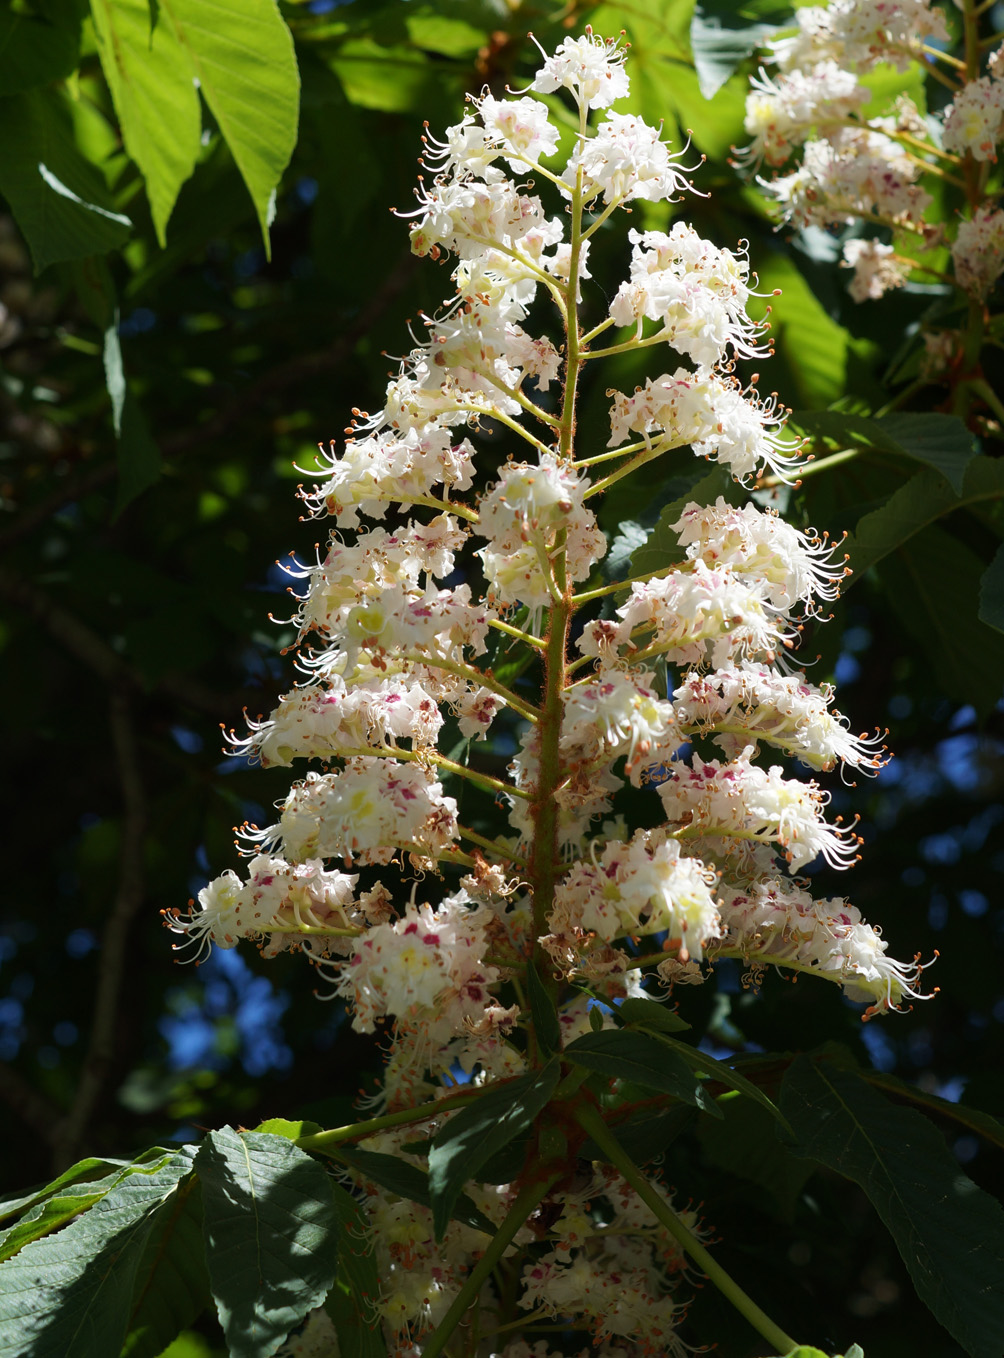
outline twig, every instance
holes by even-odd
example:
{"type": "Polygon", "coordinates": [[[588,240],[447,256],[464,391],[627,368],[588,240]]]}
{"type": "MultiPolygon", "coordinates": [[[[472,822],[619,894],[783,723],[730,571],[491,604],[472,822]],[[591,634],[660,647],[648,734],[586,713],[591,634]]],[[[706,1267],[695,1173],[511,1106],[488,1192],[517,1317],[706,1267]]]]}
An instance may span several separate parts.
{"type": "Polygon", "coordinates": [[[144,844],[147,825],[146,799],[139,762],[135,729],[128,697],[119,688],[110,694],[110,725],[122,800],[122,824],[118,884],[114,904],[102,935],[93,1020],[89,1041],[73,1105],[57,1127],[53,1139],[54,1170],[58,1172],[72,1163],[83,1140],[95,1108],[111,1073],[115,1054],[119,1002],[126,963],[129,931],[144,896],[144,844]]]}
{"type": "Polygon", "coordinates": [[[8,570],[0,568],[0,596],[24,612],[48,632],[61,645],[106,683],[118,685],[126,684],[145,692],[156,690],[216,717],[232,704],[226,696],[215,693],[188,676],[166,674],[153,683],[120,656],[95,632],[71,613],[55,602],[39,587],[8,570]]]}

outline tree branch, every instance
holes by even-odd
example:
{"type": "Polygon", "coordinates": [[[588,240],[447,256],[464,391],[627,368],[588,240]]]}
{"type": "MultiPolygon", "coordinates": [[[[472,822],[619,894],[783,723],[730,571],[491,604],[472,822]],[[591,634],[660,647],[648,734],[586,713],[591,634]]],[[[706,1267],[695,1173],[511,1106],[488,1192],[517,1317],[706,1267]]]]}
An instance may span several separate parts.
{"type": "Polygon", "coordinates": [[[146,800],[139,761],[135,729],[127,695],[118,689],[110,696],[110,725],[123,806],[118,884],[115,900],[102,935],[93,1020],[89,1042],[73,1104],[53,1135],[53,1168],[56,1173],[67,1167],[76,1157],[113,1066],[119,1004],[131,925],[144,897],[144,845],[147,823],[146,800]]]}

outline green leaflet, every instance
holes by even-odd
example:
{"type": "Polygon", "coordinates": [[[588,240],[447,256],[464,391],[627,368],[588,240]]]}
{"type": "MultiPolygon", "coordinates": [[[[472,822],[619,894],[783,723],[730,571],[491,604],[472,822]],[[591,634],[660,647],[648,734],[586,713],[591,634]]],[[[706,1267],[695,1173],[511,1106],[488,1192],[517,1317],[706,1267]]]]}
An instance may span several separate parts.
{"type": "Polygon", "coordinates": [[[524,1076],[488,1087],[482,1096],[453,1115],[435,1138],[429,1153],[429,1178],[436,1238],[441,1240],[464,1186],[490,1157],[530,1126],[549,1101],[557,1084],[560,1070],[558,1059],[553,1056],[543,1067],[524,1076]]]}
{"type": "Polygon", "coordinates": [[[59,1193],[35,1205],[23,1215],[19,1221],[0,1232],[0,1261],[11,1258],[26,1245],[57,1230],[84,1212],[105,1195],[108,1189],[97,1185],[83,1185],[78,1191],[59,1193]]]}
{"type": "Polygon", "coordinates": [[[713,1077],[728,1087],[744,1094],[759,1104],[783,1125],[787,1125],[783,1115],[767,1095],[760,1088],[729,1065],[714,1058],[687,1043],[678,1040],[664,1033],[654,1033],[655,1038],[676,1053],[696,1071],[713,1077]]]}
{"type": "Polygon", "coordinates": [[[691,1026],[672,1010],[654,1000],[638,998],[627,998],[617,1007],[616,1014],[626,1024],[665,1033],[670,1033],[688,1030],[691,1026]]]}
{"type": "MultiPolygon", "coordinates": [[[[623,1121],[610,1121],[610,1129],[615,1135],[619,1144],[637,1165],[643,1166],[662,1154],[678,1135],[688,1127],[696,1116],[695,1106],[679,1103],[671,1103],[664,1106],[644,1107],[623,1121]]],[[[606,1155],[588,1138],[578,1151],[582,1158],[606,1160],[606,1155]]]]}
{"type": "Polygon", "coordinates": [[[201,1146],[195,1163],[202,1182],[205,1245],[211,1288],[232,1358],[268,1358],[306,1313],[323,1302],[334,1281],[337,1246],[337,1222],[325,1168],[283,1136],[255,1132],[239,1133],[227,1127],[210,1133],[201,1146]]]}
{"type": "Polygon", "coordinates": [[[537,1038],[545,1051],[549,1053],[557,1051],[560,1047],[561,1039],[560,1026],[555,1006],[535,967],[531,964],[527,970],[527,984],[534,1029],[537,1038]]]}
{"type": "MultiPolygon", "coordinates": [[[[354,1146],[343,1146],[336,1149],[337,1157],[364,1176],[400,1197],[417,1202],[427,1207],[432,1206],[428,1175],[423,1170],[392,1155],[363,1150],[354,1146]]],[[[489,1235],[494,1234],[495,1226],[476,1206],[467,1194],[461,1193],[454,1204],[453,1214],[455,1218],[489,1235]]]]}
{"type": "Polygon", "coordinates": [[[369,1227],[364,1209],[346,1190],[332,1182],[331,1187],[332,1199],[339,1226],[339,1238],[336,1280],[325,1302],[325,1308],[335,1325],[339,1341],[340,1358],[385,1358],[386,1350],[374,1305],[380,1291],[380,1283],[375,1256],[369,1239],[369,1227]]]}
{"type": "MultiPolygon", "coordinates": [[[[712,99],[745,59],[769,37],[778,31],[781,22],[760,21],[730,0],[700,0],[694,9],[690,31],[690,42],[703,96],[708,100],[712,99]]],[[[776,5],[778,21],[787,18],[788,5],[776,5]]]]}
{"type": "Polygon", "coordinates": [[[197,1178],[193,1176],[154,1213],[146,1239],[145,1248],[137,1266],[127,1336],[120,1358],[159,1358],[167,1346],[208,1307],[211,1300],[202,1233],[201,1187],[197,1178]]]}
{"type": "Polygon", "coordinates": [[[685,1061],[674,1052],[666,1049],[657,1035],[620,1029],[609,1029],[584,1035],[568,1045],[564,1052],[565,1058],[589,1070],[666,1093],[686,1103],[692,1104],[718,1118],[723,1116],[714,1099],[706,1090],[685,1061]]]}
{"type": "Polygon", "coordinates": [[[125,1336],[138,1268],[159,1208],[174,1195],[193,1168],[193,1148],[186,1147],[172,1155],[162,1157],[153,1167],[135,1166],[92,1207],[55,1234],[27,1244],[14,1257],[0,1264],[0,1357],[21,1358],[29,1350],[35,1358],[104,1358],[120,1351],[125,1336]]]}
{"type": "Polygon", "coordinates": [[[748,1099],[728,1095],[719,1102],[725,1116],[722,1122],[702,1121],[697,1132],[705,1160],[717,1170],[740,1177],[757,1186],[757,1200],[782,1221],[792,1222],[803,1187],[813,1171],[805,1160],[794,1155],[775,1135],[774,1121],[760,1105],[748,1099]]]}
{"type": "Polygon", "coordinates": [[[891,1233],[922,1300],[972,1358],[1000,1358],[1004,1319],[1004,1210],[963,1173],[936,1128],[918,1112],[889,1103],[854,1072],[801,1056],[792,1063],[782,1085],[781,1103],[797,1138],[796,1151],[860,1184],[891,1233]]]}
{"type": "Polygon", "coordinates": [[[117,518],[128,504],[158,479],[162,469],[162,457],[135,394],[128,387],[124,372],[121,348],[118,332],[118,315],[117,310],[112,323],[105,331],[103,352],[106,381],[112,404],[113,425],[116,433],[119,479],[113,518],[117,518]]]}
{"type": "Polygon", "coordinates": [[[273,0],[159,0],[159,23],[168,25],[179,48],[186,53],[194,76],[232,154],[254,203],[267,253],[276,188],[292,154],[297,138],[299,102],[299,77],[291,35],[273,0]]]}
{"type": "Polygon", "coordinates": [[[0,15],[0,97],[10,97],[37,86],[49,84],[67,78],[76,69],[79,59],[80,31],[86,5],[75,0],[50,0],[47,13],[17,12],[8,4],[0,15]]]}
{"type": "Polygon", "coordinates": [[[5,149],[0,161],[0,187],[29,246],[36,273],[40,273],[52,263],[105,253],[122,245],[132,231],[129,218],[115,211],[101,174],[78,146],[66,97],[58,88],[37,88],[0,101],[0,135],[5,149]]]}
{"type": "MultiPolygon", "coordinates": [[[[115,1171],[128,1168],[133,1162],[121,1160],[108,1160],[88,1157],[72,1166],[46,1185],[0,1203],[0,1220],[25,1212],[60,1191],[85,1181],[89,1186],[112,1175],[115,1171]]],[[[105,1192],[116,1180],[110,1179],[102,1187],[105,1192]]]]}
{"type": "Polygon", "coordinates": [[[980,621],[978,607],[980,584],[987,565],[975,551],[936,525],[918,533],[880,564],[879,576],[891,604],[909,632],[916,636],[927,654],[939,682],[952,697],[973,705],[979,714],[988,714],[1000,697],[1004,683],[1004,637],[980,621]]]}
{"type": "Polygon", "coordinates": [[[201,116],[192,60],[168,24],[154,22],[148,0],[91,0],[91,10],[102,66],[119,119],[127,152],[143,173],[157,239],[162,246],[166,243],[166,226],[181,187],[193,171],[200,148],[201,116]]]}

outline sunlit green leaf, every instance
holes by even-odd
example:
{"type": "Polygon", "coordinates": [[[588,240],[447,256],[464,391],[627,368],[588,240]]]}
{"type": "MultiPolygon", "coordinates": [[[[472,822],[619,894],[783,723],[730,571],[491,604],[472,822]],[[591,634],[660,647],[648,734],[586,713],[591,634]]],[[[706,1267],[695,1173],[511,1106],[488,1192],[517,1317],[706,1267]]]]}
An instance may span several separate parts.
{"type": "Polygon", "coordinates": [[[149,1233],[160,1206],[174,1195],[192,1167],[192,1148],[185,1148],[150,1168],[133,1169],[92,1207],[55,1234],[25,1245],[18,1254],[0,1264],[0,1355],[4,1358],[23,1358],[28,1351],[36,1358],[106,1358],[110,1352],[118,1354],[124,1339],[137,1272],[149,1233]]]}
{"type": "Polygon", "coordinates": [[[192,173],[199,151],[201,119],[192,56],[183,48],[169,24],[153,22],[149,0],[90,0],[102,66],[111,91],[127,151],[143,173],[157,238],[164,245],[166,226],[182,185],[192,173]]]}
{"type": "Polygon", "coordinates": [[[299,76],[290,32],[273,0],[158,0],[162,23],[168,23],[179,46],[187,53],[200,89],[221,131],[252,197],[267,251],[275,192],[296,143],[299,101],[299,76]]]}

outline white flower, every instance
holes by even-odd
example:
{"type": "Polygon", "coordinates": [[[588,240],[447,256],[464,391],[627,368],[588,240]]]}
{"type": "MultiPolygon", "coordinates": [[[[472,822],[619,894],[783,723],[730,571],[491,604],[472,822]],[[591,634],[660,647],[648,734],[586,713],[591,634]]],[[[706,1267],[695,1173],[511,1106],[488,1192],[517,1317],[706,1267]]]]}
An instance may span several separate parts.
{"type": "Polygon", "coordinates": [[[876,240],[852,239],[843,245],[843,260],[845,265],[854,269],[854,277],[849,288],[850,295],[857,301],[880,298],[886,292],[903,285],[908,279],[911,267],[909,261],[897,257],[893,248],[876,240]]]}
{"type": "Polygon", "coordinates": [[[336,858],[363,863],[389,864],[399,849],[407,851],[413,859],[438,858],[450,849],[458,836],[456,800],[443,794],[443,789],[433,775],[414,763],[403,763],[387,758],[359,758],[349,761],[341,772],[327,775],[308,773],[304,782],[295,784],[284,803],[278,824],[263,830],[245,832],[247,839],[259,840],[267,846],[281,845],[284,856],[294,862],[315,858],[336,858]]]}
{"type": "Polygon", "coordinates": [[[786,219],[799,224],[827,226],[853,223],[860,217],[877,215],[893,223],[917,224],[932,199],[916,182],[923,169],[896,140],[878,131],[841,128],[824,140],[806,142],[801,166],[793,173],[762,184],[779,201],[786,219]]]}
{"type": "Polygon", "coordinates": [[[804,534],[785,521],[772,508],[762,510],[750,502],[736,509],[720,496],[712,507],[689,503],[673,526],[690,560],[701,560],[710,568],[729,566],[737,573],[764,584],[766,601],[779,612],[788,613],[801,603],[809,612],[815,611],[814,598],[832,601],[838,597],[841,583],[849,572],[844,562],[831,561],[836,547],[810,530],[804,534]]]}
{"type": "Polygon", "coordinates": [[[488,987],[498,979],[498,970],[481,961],[487,946],[485,927],[494,916],[488,906],[471,907],[464,891],[443,900],[437,908],[409,905],[400,920],[376,926],[354,942],[352,954],[338,981],[338,991],[347,998],[353,1011],[353,1028],[372,1033],[376,1019],[391,1014],[421,1025],[426,1041],[442,1043],[463,1030],[465,1018],[480,1018],[490,997],[488,987]]]}
{"type": "Polygon", "coordinates": [[[587,28],[586,34],[578,38],[566,37],[550,57],[537,45],[545,61],[531,83],[530,88],[543,93],[550,93],[562,88],[570,90],[580,105],[593,109],[604,108],[629,93],[629,82],[624,67],[626,51],[615,39],[605,40],[595,35],[587,28]]]}
{"type": "Polygon", "coordinates": [[[952,246],[952,255],[955,272],[959,284],[975,296],[981,298],[987,295],[1004,270],[1004,211],[994,209],[985,204],[977,209],[972,219],[960,222],[955,241],[952,246]]]}
{"type": "Polygon", "coordinates": [[[658,788],[668,821],[701,838],[709,838],[721,845],[724,853],[741,855],[744,843],[780,843],[794,872],[821,854],[832,867],[848,867],[854,860],[858,839],[848,830],[825,823],[821,813],[829,797],[812,781],[806,783],[784,777],[780,765],[765,771],[749,763],[750,750],[733,762],[703,761],[695,754],[692,766],[673,765],[658,788]]]}
{"type": "Polygon", "coordinates": [[[830,708],[834,694],[833,685],[813,686],[803,674],[783,675],[763,666],[748,665],[741,668],[721,670],[706,674],[690,671],[673,694],[673,704],[682,733],[689,728],[700,733],[725,732],[742,746],[761,740],[792,753],[808,766],[822,770],[831,769],[838,761],[867,773],[877,772],[885,762],[879,737],[852,736],[846,719],[830,708]]]}
{"type": "Polygon", "coordinates": [[[850,69],[843,69],[833,60],[825,60],[807,70],[795,69],[773,81],[762,71],[750,81],[751,90],[746,99],[745,131],[754,139],[742,155],[745,161],[764,161],[774,166],[783,164],[795,147],[805,142],[814,127],[825,130],[827,124],[836,125],[857,111],[869,99],[869,93],[850,69]]]}
{"type": "Polygon", "coordinates": [[[781,966],[793,964],[828,976],[842,985],[849,999],[873,1003],[865,1017],[900,1007],[902,1000],[928,998],[917,989],[922,968],[916,963],[906,965],[887,956],[887,944],[876,930],[862,920],[859,910],[841,897],[816,901],[797,883],[768,875],[739,887],[722,884],[721,917],[728,931],[723,946],[741,948],[748,958],[781,966]]]}
{"type": "Polygon", "coordinates": [[[956,94],[946,116],[943,132],[943,144],[946,149],[962,153],[969,152],[979,161],[997,161],[996,147],[1001,138],[1004,119],[1004,82],[991,76],[968,81],[956,94]]]}
{"type": "Polygon", "coordinates": [[[626,671],[618,669],[600,669],[587,679],[574,685],[564,696],[564,711],[560,747],[567,760],[587,761],[600,759],[606,762],[625,755],[627,771],[669,757],[679,742],[675,732],[675,719],[672,705],[657,695],[651,686],[654,675],[647,671],[626,671]]]}
{"type": "Polygon", "coordinates": [[[654,831],[639,831],[629,842],[609,842],[598,857],[576,863],[556,887],[554,909],[548,921],[552,934],[567,934],[576,929],[592,932],[608,942],[625,935],[645,935],[667,932],[671,938],[680,939],[690,955],[700,960],[705,945],[722,934],[715,893],[718,875],[697,858],[684,857],[677,842],[654,831]]]}
{"type": "Polygon", "coordinates": [[[632,249],[630,281],[623,282],[610,308],[610,316],[619,325],[635,324],[640,338],[643,317],[659,323],[669,345],[701,365],[712,365],[722,360],[729,345],[742,357],[766,357],[770,350],[756,342],[766,329],[765,323],[753,323],[745,313],[750,294],[748,260],[701,238],[692,227],[678,221],[669,233],[629,231],[632,249]]]}
{"type": "Polygon", "coordinates": [[[547,106],[537,100],[527,97],[499,101],[487,91],[474,102],[483,121],[488,144],[499,148],[510,166],[517,173],[522,170],[526,161],[536,163],[542,156],[546,157],[554,154],[559,137],[558,129],[550,123],[547,106]]]}
{"type": "Polygon", "coordinates": [[[562,175],[570,190],[574,187],[580,171],[585,202],[602,193],[605,204],[643,199],[653,201],[669,199],[692,186],[661,138],[660,129],[650,127],[636,116],[611,113],[607,121],[599,125],[594,135],[579,141],[562,175]]]}

